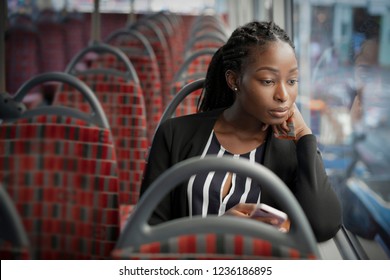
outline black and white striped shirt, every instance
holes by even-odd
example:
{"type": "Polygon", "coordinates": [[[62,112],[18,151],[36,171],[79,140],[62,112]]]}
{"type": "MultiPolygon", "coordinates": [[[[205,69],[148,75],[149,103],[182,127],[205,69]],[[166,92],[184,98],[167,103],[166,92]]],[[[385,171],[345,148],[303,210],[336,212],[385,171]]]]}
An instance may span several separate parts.
{"type": "MultiPolygon", "coordinates": [[[[239,203],[259,203],[260,199],[261,189],[260,185],[254,182],[250,178],[238,176],[233,173],[232,178],[231,187],[226,196],[222,199],[222,192],[229,173],[225,172],[209,172],[195,175],[190,178],[187,189],[188,202],[189,206],[189,216],[200,215],[204,217],[210,214],[222,215],[229,209],[239,203]]],[[[217,155],[217,157],[228,156],[235,158],[244,158],[248,159],[252,162],[262,163],[264,151],[264,145],[261,145],[255,149],[245,154],[233,154],[226,150],[219,142],[213,129],[201,156],[202,158],[207,155],[217,155]]]]}

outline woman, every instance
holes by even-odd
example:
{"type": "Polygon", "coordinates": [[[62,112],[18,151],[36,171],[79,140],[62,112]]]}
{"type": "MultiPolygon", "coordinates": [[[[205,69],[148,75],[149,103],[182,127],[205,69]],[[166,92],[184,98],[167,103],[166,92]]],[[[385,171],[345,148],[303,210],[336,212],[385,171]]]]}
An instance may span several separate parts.
{"type": "MultiPolygon", "coordinates": [[[[295,104],[298,91],[298,67],[293,44],[285,32],[272,22],[252,22],[235,30],[225,45],[216,52],[209,66],[206,78],[204,94],[197,114],[170,119],[161,125],[155,135],[141,189],[141,195],[156,178],[171,166],[185,159],[213,154],[248,159],[266,166],[282,179],[295,195],[307,216],[318,241],[323,241],[333,237],[338,230],[341,223],[341,210],[337,198],[328,181],[317,146],[315,137],[305,123],[295,104]]],[[[151,225],[185,216],[217,214],[248,217],[259,202],[280,208],[277,202],[272,200],[267,193],[261,191],[261,187],[247,178],[241,178],[232,173],[219,174],[213,172],[195,176],[172,192],[162,201],[150,219],[151,225]]]]}

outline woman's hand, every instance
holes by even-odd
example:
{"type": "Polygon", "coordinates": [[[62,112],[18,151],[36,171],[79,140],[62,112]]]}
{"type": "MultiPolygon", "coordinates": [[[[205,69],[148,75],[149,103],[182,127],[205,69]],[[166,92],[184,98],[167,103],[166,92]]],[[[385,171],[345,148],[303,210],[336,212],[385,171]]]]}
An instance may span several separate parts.
{"type": "Polygon", "coordinates": [[[302,116],[295,103],[294,104],[288,115],[288,117],[282,124],[278,125],[273,125],[272,127],[274,134],[276,138],[285,139],[292,139],[296,142],[303,136],[308,134],[312,134],[311,130],[306,124],[302,116]]]}
{"type": "Polygon", "coordinates": [[[257,205],[253,203],[240,203],[238,204],[226,211],[224,215],[227,215],[240,217],[249,218],[250,214],[256,209],[257,205]]]}
{"type": "MultiPolygon", "coordinates": [[[[239,217],[247,218],[251,218],[251,216],[252,212],[256,210],[258,206],[257,204],[247,203],[240,203],[226,211],[224,215],[234,216],[239,217]]],[[[286,221],[279,225],[279,223],[278,219],[274,218],[266,217],[257,217],[252,219],[254,219],[254,220],[266,223],[277,227],[280,231],[284,232],[288,232],[290,225],[290,221],[287,219],[286,221]]]]}

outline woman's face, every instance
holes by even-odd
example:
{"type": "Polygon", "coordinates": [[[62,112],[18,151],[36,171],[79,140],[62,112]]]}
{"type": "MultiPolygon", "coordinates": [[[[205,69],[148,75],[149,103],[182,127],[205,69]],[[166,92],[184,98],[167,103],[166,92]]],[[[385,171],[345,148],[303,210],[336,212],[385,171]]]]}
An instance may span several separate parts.
{"type": "Polygon", "coordinates": [[[270,43],[266,47],[252,48],[249,56],[242,66],[242,72],[238,80],[239,93],[236,97],[235,106],[239,106],[241,110],[263,123],[271,125],[279,124],[288,118],[288,114],[296,99],[298,91],[298,66],[295,54],[290,45],[284,42],[279,41],[270,43]]]}

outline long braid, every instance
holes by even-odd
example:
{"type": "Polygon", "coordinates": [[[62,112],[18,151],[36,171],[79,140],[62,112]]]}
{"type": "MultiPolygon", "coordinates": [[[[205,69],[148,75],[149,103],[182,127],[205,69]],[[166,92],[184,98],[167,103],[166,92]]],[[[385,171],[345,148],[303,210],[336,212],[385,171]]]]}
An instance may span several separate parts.
{"type": "Polygon", "coordinates": [[[267,43],[279,40],[288,43],[294,49],[294,45],[284,30],[282,29],[273,22],[252,22],[237,28],[232,34],[226,44],[215,53],[210,63],[206,76],[205,85],[200,103],[198,107],[198,111],[207,111],[219,108],[228,107],[234,103],[235,98],[235,94],[229,87],[226,81],[225,74],[228,69],[240,74],[245,60],[250,54],[251,49],[255,46],[260,47],[265,47],[267,43]]]}
{"type": "Polygon", "coordinates": [[[222,54],[223,53],[222,46],[214,55],[209,65],[208,70],[206,76],[204,89],[202,93],[203,97],[200,105],[198,111],[207,111],[211,110],[215,108],[219,108],[226,107],[227,104],[232,104],[234,101],[234,94],[223,94],[226,92],[230,91],[225,79],[225,71],[222,54]],[[206,94],[211,93],[213,94],[206,94]]]}

